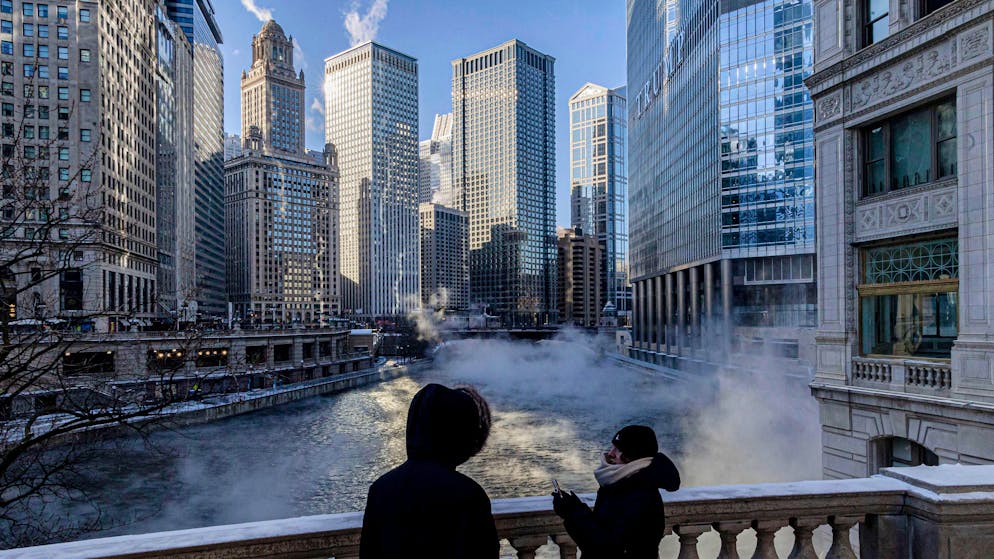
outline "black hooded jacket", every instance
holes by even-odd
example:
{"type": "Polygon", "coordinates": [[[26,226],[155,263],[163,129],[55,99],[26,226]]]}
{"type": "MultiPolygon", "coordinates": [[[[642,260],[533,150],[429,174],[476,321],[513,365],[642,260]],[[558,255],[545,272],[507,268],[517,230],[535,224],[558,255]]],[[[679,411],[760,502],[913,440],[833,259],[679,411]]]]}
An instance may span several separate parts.
{"type": "Polygon", "coordinates": [[[476,404],[465,394],[437,384],[429,384],[413,398],[407,421],[407,461],[382,476],[372,484],[368,493],[360,543],[360,559],[423,557],[454,559],[491,559],[499,556],[499,542],[488,496],[476,482],[454,469],[479,449],[472,440],[478,433],[476,404]]]}
{"type": "Polygon", "coordinates": [[[653,458],[649,466],[624,479],[599,489],[593,511],[584,505],[573,507],[564,513],[564,523],[567,531],[582,552],[581,559],[657,559],[660,542],[664,534],[665,524],[664,505],[658,489],[674,491],[680,487],[680,478],[677,468],[665,454],[658,453],[653,458]]]}

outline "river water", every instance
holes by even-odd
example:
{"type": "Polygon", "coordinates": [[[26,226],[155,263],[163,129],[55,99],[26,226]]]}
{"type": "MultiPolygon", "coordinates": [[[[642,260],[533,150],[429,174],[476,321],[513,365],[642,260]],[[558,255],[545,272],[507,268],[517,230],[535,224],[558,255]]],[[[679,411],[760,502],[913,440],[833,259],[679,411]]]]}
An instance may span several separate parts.
{"type": "Polygon", "coordinates": [[[597,491],[592,473],[616,429],[628,423],[648,424],[656,430],[662,450],[676,461],[687,483],[702,484],[817,478],[817,440],[811,448],[811,423],[817,430],[817,416],[804,397],[793,403],[783,393],[753,393],[736,384],[734,392],[716,378],[694,382],[672,381],[666,376],[600,359],[583,339],[563,342],[466,341],[448,346],[429,370],[343,393],[311,399],[173,432],[158,432],[151,438],[158,451],[152,452],[136,440],[110,448],[93,464],[88,485],[105,518],[119,525],[95,536],[149,532],[308,515],[362,510],[370,482],[405,459],[404,433],[407,409],[415,392],[428,382],[475,385],[490,402],[495,420],[486,449],[459,469],[479,482],[493,499],[549,494],[552,478],[577,493],[597,491]],[[788,461],[800,450],[814,453],[813,458],[792,466],[766,467],[770,459],[788,461]]]}

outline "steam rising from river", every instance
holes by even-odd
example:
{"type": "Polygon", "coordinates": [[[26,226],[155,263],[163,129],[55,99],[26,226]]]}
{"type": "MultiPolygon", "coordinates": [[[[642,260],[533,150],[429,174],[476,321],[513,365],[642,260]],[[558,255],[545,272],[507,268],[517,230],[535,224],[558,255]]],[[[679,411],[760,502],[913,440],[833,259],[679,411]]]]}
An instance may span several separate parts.
{"type": "Polygon", "coordinates": [[[551,477],[577,492],[597,491],[593,471],[616,429],[628,423],[650,424],[657,432],[661,449],[675,459],[687,486],[820,478],[820,439],[816,406],[804,384],[773,371],[766,375],[706,372],[699,379],[675,380],[666,374],[629,366],[605,356],[613,341],[567,331],[554,340],[536,343],[494,339],[448,342],[438,354],[433,368],[423,372],[332,396],[312,399],[154,437],[160,446],[172,450],[169,456],[152,456],[136,443],[128,454],[116,454],[102,465],[92,491],[100,496],[107,514],[135,522],[110,533],[136,533],[362,509],[369,483],[406,459],[404,437],[407,408],[413,395],[426,383],[474,384],[491,404],[495,420],[490,441],[481,453],[459,469],[479,481],[492,498],[549,494],[551,477]]]}

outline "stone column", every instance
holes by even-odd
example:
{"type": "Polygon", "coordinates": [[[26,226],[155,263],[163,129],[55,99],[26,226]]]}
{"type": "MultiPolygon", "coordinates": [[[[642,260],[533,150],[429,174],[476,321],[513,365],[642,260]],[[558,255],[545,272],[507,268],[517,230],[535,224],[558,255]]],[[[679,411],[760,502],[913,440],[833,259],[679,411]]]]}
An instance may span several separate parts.
{"type": "Polygon", "coordinates": [[[645,313],[644,311],[646,329],[645,346],[646,351],[652,349],[655,336],[655,317],[653,312],[654,288],[652,277],[643,281],[645,288],[645,293],[643,298],[645,313]]]}
{"type": "Polygon", "coordinates": [[[732,313],[733,294],[732,291],[732,264],[731,260],[725,259],[720,260],[720,272],[722,307],[722,315],[721,319],[722,327],[722,343],[726,349],[726,355],[729,348],[730,348],[733,322],[732,313]]]}
{"type": "Polygon", "coordinates": [[[700,346],[700,324],[699,291],[700,287],[699,280],[699,271],[698,267],[694,267],[689,270],[690,318],[690,327],[688,330],[690,337],[690,345],[694,347],[700,346]]]}
{"type": "Polygon", "coordinates": [[[705,290],[704,293],[704,309],[705,325],[708,327],[714,316],[713,300],[714,288],[714,277],[713,263],[708,262],[704,266],[704,274],[703,272],[705,290]]]}
{"type": "Polygon", "coordinates": [[[632,310],[633,314],[632,321],[633,325],[632,340],[632,345],[635,349],[640,347],[640,337],[642,332],[641,315],[640,309],[641,301],[641,286],[642,282],[633,282],[633,306],[632,310]]]}
{"type": "Polygon", "coordinates": [[[656,340],[655,351],[662,352],[665,350],[666,339],[665,320],[665,304],[664,279],[662,275],[654,277],[656,295],[654,298],[654,303],[656,322],[656,328],[657,336],[656,340]]]}
{"type": "Polygon", "coordinates": [[[686,319],[686,270],[680,270],[676,272],[677,310],[676,328],[677,344],[680,355],[685,355],[685,350],[687,346],[686,335],[687,320],[686,319]]]}
{"type": "Polygon", "coordinates": [[[994,117],[992,106],[992,78],[989,72],[984,76],[957,87],[957,132],[964,140],[960,146],[958,204],[959,274],[959,333],[952,352],[952,391],[974,400],[978,395],[994,399],[994,385],[991,380],[991,372],[994,368],[994,282],[991,277],[991,271],[994,267],[994,235],[990,232],[994,224],[994,193],[990,190],[994,181],[994,163],[992,159],[994,140],[992,128],[986,123],[994,117]]]}
{"type": "Polygon", "coordinates": [[[674,296],[673,273],[668,273],[664,275],[665,293],[664,300],[665,304],[665,319],[666,329],[665,333],[666,351],[667,354],[673,354],[675,350],[675,345],[676,337],[674,319],[674,296]]]}

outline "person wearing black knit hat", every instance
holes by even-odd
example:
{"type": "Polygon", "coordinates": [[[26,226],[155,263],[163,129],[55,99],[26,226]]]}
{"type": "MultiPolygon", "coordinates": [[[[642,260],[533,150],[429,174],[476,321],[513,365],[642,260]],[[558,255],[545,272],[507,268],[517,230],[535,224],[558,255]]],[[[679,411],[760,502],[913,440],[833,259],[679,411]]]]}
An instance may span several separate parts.
{"type": "Polygon", "coordinates": [[[595,476],[600,486],[593,511],[575,493],[559,491],[553,492],[553,504],[556,514],[563,518],[566,530],[582,552],[582,559],[658,559],[658,548],[665,529],[665,516],[663,503],[659,490],[676,491],[681,484],[678,469],[667,456],[659,452],[655,433],[649,426],[630,425],[623,428],[613,437],[611,450],[603,455],[601,466],[595,470],[595,476]]]}
{"type": "Polygon", "coordinates": [[[470,387],[449,388],[438,384],[428,384],[414,396],[408,413],[406,435],[407,461],[378,478],[369,489],[360,540],[359,559],[390,559],[400,557],[429,557],[449,559],[498,559],[499,543],[488,494],[473,480],[455,469],[479,452],[486,443],[491,427],[491,416],[488,404],[476,390],[470,387]]]}

